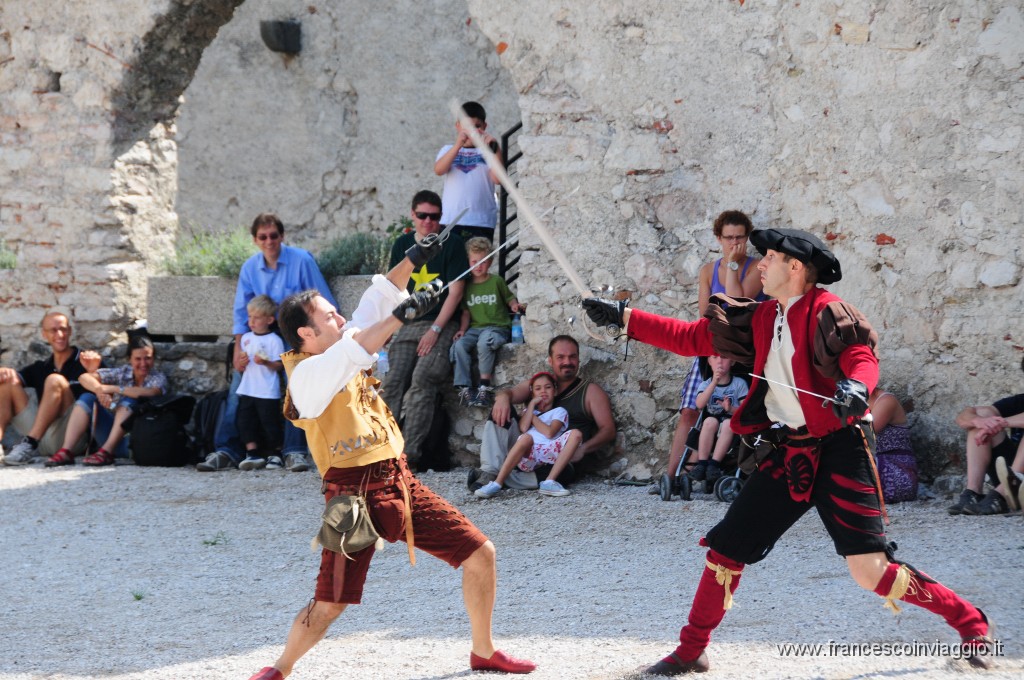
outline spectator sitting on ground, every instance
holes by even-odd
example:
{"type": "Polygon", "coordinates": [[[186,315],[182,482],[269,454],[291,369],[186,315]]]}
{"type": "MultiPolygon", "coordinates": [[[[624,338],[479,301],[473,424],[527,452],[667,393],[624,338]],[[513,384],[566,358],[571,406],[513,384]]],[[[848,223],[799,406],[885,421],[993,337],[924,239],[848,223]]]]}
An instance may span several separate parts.
{"type": "MultiPolygon", "coordinates": [[[[713,224],[713,233],[722,250],[723,256],[702,266],[699,273],[698,314],[703,317],[712,294],[723,294],[736,298],[767,299],[762,292],[762,284],[756,266],[761,258],[748,255],[748,240],[753,227],[750,219],[743,211],[727,210],[717,216],[713,224]]],[[[690,431],[696,424],[700,410],[695,403],[702,377],[700,358],[694,358],[681,392],[680,416],[670,447],[667,471],[671,476],[675,475],[686,447],[686,441],[690,431]]],[[[657,493],[659,488],[655,485],[650,491],[657,493]]]]}
{"type": "MultiPolygon", "coordinates": [[[[1012,493],[1016,475],[1011,479],[1005,473],[1007,461],[1013,461],[1015,472],[1024,472],[1024,393],[997,400],[994,404],[964,408],[956,418],[956,425],[967,431],[966,442],[967,474],[966,487],[960,496],[958,502],[948,508],[949,514],[987,515],[1004,514],[1021,508],[1019,493],[1012,493]],[[986,472],[997,487],[982,496],[986,472]],[[999,481],[999,467],[1003,468],[1006,484],[999,481]],[[997,463],[1000,458],[1004,460],[997,468],[997,463]]],[[[1024,371],[1024,359],[1020,365],[1024,371]]]]}
{"type": "Polygon", "coordinates": [[[541,372],[534,375],[529,381],[532,397],[519,420],[519,427],[526,430],[512,447],[495,479],[475,491],[475,496],[489,499],[501,491],[505,480],[514,468],[530,473],[540,465],[551,467],[545,480],[540,482],[538,490],[541,495],[564,496],[570,493],[556,479],[572,459],[583,438],[579,430],[567,429],[568,414],[564,408],[552,406],[556,391],[555,375],[547,372],[541,372]]]}
{"type": "Polygon", "coordinates": [[[709,360],[713,373],[712,377],[700,383],[696,404],[701,410],[703,417],[701,422],[696,464],[690,473],[690,478],[696,481],[706,481],[713,484],[723,475],[721,464],[732,443],[733,435],[730,422],[732,414],[738,407],[748,393],[748,385],[742,378],[731,376],[732,360],[719,356],[710,356],[709,360]]]}
{"type": "MultiPolygon", "coordinates": [[[[233,331],[235,338],[232,377],[224,413],[214,437],[215,451],[195,467],[199,471],[217,471],[236,467],[242,459],[242,445],[239,440],[236,424],[238,402],[237,389],[249,359],[239,346],[242,335],[249,331],[247,305],[256,295],[265,294],[278,304],[289,295],[308,289],[316,289],[324,299],[337,308],[337,304],[312,255],[305,250],[283,244],[285,230],[282,220],[272,213],[262,213],[255,218],[250,229],[253,241],[260,250],[243,264],[240,271],[233,308],[233,331]]],[[[309,470],[309,464],[304,433],[289,422],[284,424],[284,441],[282,454],[286,469],[297,472],[309,470]]]]}
{"type": "MultiPolygon", "coordinates": [[[[8,367],[0,367],[0,436],[10,423],[24,438],[4,455],[0,446],[0,456],[4,465],[25,465],[38,456],[48,457],[58,450],[65,438],[65,433],[75,400],[86,391],[79,381],[80,376],[101,366],[101,357],[96,351],[82,351],[71,344],[72,328],[68,315],[58,311],[50,311],[45,314],[41,322],[42,337],[50,346],[52,353],[49,358],[32,363],[17,371],[8,367]]],[[[70,443],[70,448],[77,453],[84,452],[88,440],[81,438],[70,443]]]]}
{"type": "Polygon", "coordinates": [[[869,396],[869,408],[873,416],[872,427],[876,437],[876,445],[875,449],[878,471],[884,500],[890,503],[916,499],[918,481],[917,464],[910,438],[910,429],[906,412],[898,399],[880,387],[876,387],[869,396]]]}
{"type": "MultiPolygon", "coordinates": [[[[414,321],[402,325],[390,343],[388,354],[390,367],[383,380],[383,396],[396,421],[400,423],[410,467],[416,468],[422,453],[421,449],[433,421],[437,398],[451,371],[450,349],[458,324],[454,319],[465,288],[465,279],[454,280],[469,268],[464,242],[456,234],[449,234],[443,243],[441,254],[418,267],[409,280],[407,290],[411,294],[424,290],[437,278],[449,285],[440,298],[440,304],[414,321]]],[[[415,193],[411,203],[411,218],[415,228],[413,232],[399,237],[392,248],[389,268],[393,268],[405,259],[407,250],[428,236],[440,232],[441,198],[430,190],[415,193]]]]}
{"type": "Polygon", "coordinates": [[[492,243],[485,238],[475,237],[466,243],[469,265],[472,269],[471,278],[465,287],[461,305],[462,312],[459,330],[455,333],[451,356],[454,366],[454,382],[461,403],[488,408],[492,405],[493,388],[491,382],[498,350],[511,339],[511,319],[508,312],[523,313],[525,309],[513,295],[502,277],[488,273],[493,259],[484,259],[492,250],[492,243]],[[479,389],[472,395],[472,353],[476,350],[479,369],[479,389]]]}
{"type": "MultiPolygon", "coordinates": [[[[463,130],[460,122],[456,121],[457,138],[454,144],[444,146],[438,153],[434,168],[435,175],[444,176],[442,226],[450,224],[464,208],[468,211],[460,220],[457,229],[461,238],[468,239],[477,236],[491,239],[497,222],[498,210],[495,195],[496,176],[488,167],[480,151],[476,149],[467,131],[463,130]]],[[[486,112],[478,102],[466,102],[461,106],[493,153],[498,154],[499,146],[494,137],[487,133],[486,112]]]]}
{"type": "Polygon", "coordinates": [[[284,343],[281,337],[271,331],[277,311],[277,306],[269,296],[259,294],[248,303],[248,325],[252,330],[243,335],[240,342],[242,351],[248,358],[237,392],[238,396],[237,425],[239,435],[246,448],[246,457],[239,465],[239,470],[280,469],[284,466],[280,453],[283,433],[283,417],[281,406],[280,371],[284,368],[279,356],[284,352],[284,343]],[[259,455],[259,442],[261,433],[266,446],[273,452],[265,457],[259,455]]]}
{"type": "MultiPolygon", "coordinates": [[[[579,345],[573,337],[559,334],[549,342],[547,362],[556,378],[558,390],[552,405],[564,408],[568,414],[567,428],[580,430],[583,440],[564,469],[556,478],[564,487],[578,476],[574,464],[615,440],[616,430],[608,395],[599,385],[579,377],[579,345]]],[[[510,389],[499,391],[496,395],[491,417],[485,424],[481,447],[481,468],[470,470],[467,482],[470,492],[495,479],[502,468],[510,450],[521,434],[518,421],[512,417],[512,404],[525,404],[532,394],[529,382],[525,380],[510,389]]],[[[532,490],[539,488],[538,479],[545,479],[551,471],[551,466],[541,464],[530,473],[514,468],[504,482],[507,488],[532,490]]]]}
{"type": "Polygon", "coordinates": [[[124,439],[123,423],[138,407],[139,399],[158,396],[167,392],[168,382],[163,374],[152,370],[155,357],[154,345],[147,335],[136,335],[129,338],[128,351],[129,364],[118,368],[100,368],[96,371],[83,374],[80,378],[81,385],[90,391],[78,399],[68,422],[63,446],[45,462],[47,468],[74,464],[74,455],[72,445],[89,432],[90,425],[95,422],[92,438],[103,443],[98,450],[86,456],[82,461],[84,465],[93,466],[113,465],[115,457],[127,457],[127,443],[124,439]]]}

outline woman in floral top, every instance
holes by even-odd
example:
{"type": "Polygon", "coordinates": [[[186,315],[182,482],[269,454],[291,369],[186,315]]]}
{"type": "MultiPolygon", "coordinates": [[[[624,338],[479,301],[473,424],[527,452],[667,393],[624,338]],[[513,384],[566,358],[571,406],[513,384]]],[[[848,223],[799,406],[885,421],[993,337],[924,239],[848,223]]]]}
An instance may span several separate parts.
{"type": "Polygon", "coordinates": [[[78,399],[67,426],[63,447],[47,460],[46,466],[51,467],[74,464],[74,455],[69,448],[90,426],[95,411],[94,439],[104,442],[100,448],[83,459],[83,464],[97,466],[113,464],[118,446],[123,445],[124,431],[121,425],[135,409],[140,398],[159,396],[167,392],[167,378],[161,373],[152,371],[155,355],[153,342],[147,336],[135,336],[129,339],[128,350],[129,364],[118,368],[100,368],[96,372],[83,374],[80,378],[81,385],[90,391],[78,399]]]}

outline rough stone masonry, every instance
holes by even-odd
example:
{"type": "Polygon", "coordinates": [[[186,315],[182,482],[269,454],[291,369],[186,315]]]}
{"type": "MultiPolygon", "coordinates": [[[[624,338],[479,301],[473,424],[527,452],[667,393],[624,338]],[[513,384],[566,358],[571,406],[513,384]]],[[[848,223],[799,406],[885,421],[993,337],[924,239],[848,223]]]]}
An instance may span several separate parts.
{"type": "MultiPolygon", "coordinates": [[[[986,403],[1021,388],[1021,220],[1024,15],[1019,2],[826,1],[822,2],[649,0],[578,3],[456,1],[393,9],[390,22],[370,3],[315,2],[301,8],[306,51],[286,59],[259,43],[257,20],[287,18],[298,10],[282,0],[160,0],[124,5],[6,0],[0,7],[0,217],[3,238],[19,259],[17,269],[0,272],[0,324],[7,348],[25,347],[44,308],[70,308],[84,344],[106,344],[134,318],[144,317],[145,282],[171,246],[185,211],[221,228],[264,209],[286,205],[290,239],[315,248],[326,235],[381,228],[405,212],[409,187],[441,185],[429,172],[435,153],[451,136],[446,100],[482,97],[498,111],[502,129],[521,116],[519,187],[538,211],[550,208],[549,225],[588,285],[610,285],[648,311],[695,316],[697,268],[714,254],[709,221],[722,208],[743,208],[758,225],[790,225],[818,233],[833,244],[847,275],[834,290],[860,307],[881,331],[883,384],[913,406],[917,446],[928,458],[928,475],[957,462],[961,444],[951,418],[964,403],[986,403]],[[287,86],[287,98],[272,87],[257,107],[209,92],[241,92],[239,80],[287,86]],[[275,159],[289,144],[309,150],[307,164],[290,156],[279,181],[271,181],[275,159]],[[342,24],[366,41],[395,48],[357,51],[339,36],[342,24]],[[248,128],[264,129],[277,118],[281,125],[240,152],[235,144],[248,128]],[[430,55],[443,47],[447,71],[430,55]],[[336,116],[336,136],[321,121],[336,116]]],[[[640,346],[623,363],[621,346],[594,346],[589,371],[610,389],[622,430],[621,451],[633,463],[652,470],[664,458],[685,363],[640,346]]],[[[533,235],[525,233],[518,293],[532,307],[525,328],[536,366],[550,334],[567,330],[574,290],[533,235]]]]}

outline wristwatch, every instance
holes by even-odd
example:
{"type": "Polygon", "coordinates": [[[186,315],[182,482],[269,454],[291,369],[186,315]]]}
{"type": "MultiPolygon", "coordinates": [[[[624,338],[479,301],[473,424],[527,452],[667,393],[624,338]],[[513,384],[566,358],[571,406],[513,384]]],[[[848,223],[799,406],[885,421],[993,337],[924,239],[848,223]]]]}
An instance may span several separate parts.
{"type": "Polygon", "coordinates": [[[739,270],[739,266],[738,262],[732,261],[731,261],[727,263],[728,270],[729,269],[735,271],[739,270]]]}
{"type": "Polygon", "coordinates": [[[442,327],[438,325],[435,324],[430,326],[430,330],[431,330],[440,335],[442,331],[442,327]]]}

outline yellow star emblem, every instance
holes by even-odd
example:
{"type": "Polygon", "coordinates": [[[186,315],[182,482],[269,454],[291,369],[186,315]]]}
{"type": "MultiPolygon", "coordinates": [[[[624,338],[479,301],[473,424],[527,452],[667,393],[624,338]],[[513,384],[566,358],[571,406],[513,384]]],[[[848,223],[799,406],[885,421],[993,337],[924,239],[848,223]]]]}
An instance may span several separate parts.
{"type": "Polygon", "coordinates": [[[415,272],[410,276],[415,283],[414,291],[419,291],[424,289],[429,282],[439,277],[439,274],[432,274],[428,272],[425,263],[418,272],[415,272]]]}

